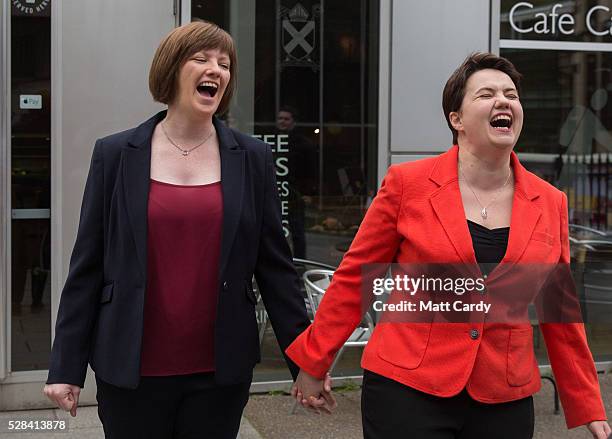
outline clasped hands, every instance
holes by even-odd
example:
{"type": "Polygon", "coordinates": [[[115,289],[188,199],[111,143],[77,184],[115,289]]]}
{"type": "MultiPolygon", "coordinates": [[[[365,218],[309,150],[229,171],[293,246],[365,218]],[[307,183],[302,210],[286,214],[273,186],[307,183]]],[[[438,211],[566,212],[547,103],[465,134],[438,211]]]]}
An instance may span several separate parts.
{"type": "Polygon", "coordinates": [[[332,410],[336,408],[337,404],[335,399],[331,393],[331,377],[328,372],[323,380],[310,375],[301,369],[297,378],[291,389],[291,395],[296,398],[297,402],[307,409],[318,414],[324,413],[331,414],[332,410]]]}
{"type": "Polygon", "coordinates": [[[609,424],[605,421],[594,421],[587,424],[587,428],[592,435],[594,439],[607,439],[612,437],[612,430],[609,424]]]}

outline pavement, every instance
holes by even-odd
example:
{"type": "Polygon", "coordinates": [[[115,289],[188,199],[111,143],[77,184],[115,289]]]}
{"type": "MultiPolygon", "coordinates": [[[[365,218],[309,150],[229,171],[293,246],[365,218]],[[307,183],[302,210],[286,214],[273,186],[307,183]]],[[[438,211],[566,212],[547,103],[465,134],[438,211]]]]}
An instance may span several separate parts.
{"type": "MultiPolygon", "coordinates": [[[[33,410],[0,412],[0,439],[104,439],[104,432],[97,413],[97,406],[90,406],[88,407],[79,407],[77,415],[75,418],[70,417],[67,413],[58,409],[52,410],[33,410]],[[51,430],[32,432],[33,431],[12,432],[8,432],[9,421],[16,421],[22,420],[27,421],[34,420],[39,421],[39,426],[41,420],[66,421],[65,429],[52,431],[51,430]]],[[[241,423],[239,434],[236,439],[263,439],[261,435],[256,431],[248,420],[243,417],[241,423]]],[[[61,424],[51,424],[54,426],[61,426],[61,424]]]]}
{"type": "MultiPolygon", "coordinates": [[[[238,439],[286,439],[292,437],[298,437],[302,439],[357,439],[362,437],[360,413],[360,390],[358,385],[349,385],[335,391],[339,407],[332,416],[310,414],[299,407],[295,414],[290,414],[293,404],[291,397],[285,394],[272,393],[252,395],[244,413],[238,439]]],[[[58,410],[38,410],[7,412],[0,412],[0,439],[103,439],[104,435],[97,414],[97,407],[80,407],[77,418],[72,418],[65,412],[58,410]],[[60,432],[7,432],[8,421],[25,420],[67,420],[67,429],[60,432]]],[[[534,439],[591,439],[592,437],[584,427],[568,431],[565,426],[563,414],[553,414],[553,390],[550,382],[544,381],[541,391],[534,396],[536,422],[534,439]]],[[[612,418],[612,374],[600,376],[602,394],[609,418],[612,418]]]]}

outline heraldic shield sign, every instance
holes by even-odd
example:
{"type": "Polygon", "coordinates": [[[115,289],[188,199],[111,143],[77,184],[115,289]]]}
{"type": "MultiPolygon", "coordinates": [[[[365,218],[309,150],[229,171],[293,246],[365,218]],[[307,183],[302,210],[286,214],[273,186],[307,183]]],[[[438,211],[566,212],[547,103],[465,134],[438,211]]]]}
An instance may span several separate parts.
{"type": "Polygon", "coordinates": [[[281,6],[280,14],[282,38],[282,66],[309,67],[314,70],[318,70],[318,50],[315,50],[317,40],[316,36],[318,31],[318,23],[320,15],[320,4],[312,4],[310,12],[302,3],[298,2],[290,7],[285,6],[281,6]]]}

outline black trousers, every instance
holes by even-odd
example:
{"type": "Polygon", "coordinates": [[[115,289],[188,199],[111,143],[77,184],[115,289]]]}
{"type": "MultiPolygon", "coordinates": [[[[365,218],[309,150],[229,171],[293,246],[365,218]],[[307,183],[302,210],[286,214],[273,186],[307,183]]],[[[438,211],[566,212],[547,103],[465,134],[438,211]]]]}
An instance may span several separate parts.
{"type": "Polygon", "coordinates": [[[134,390],[119,388],[96,378],[97,387],[98,412],[107,439],[204,439],[236,439],[243,410],[248,400],[250,383],[227,386],[217,386],[214,382],[214,373],[202,373],[193,375],[158,377],[142,377],[139,387],[134,390]]]}
{"type": "Polygon", "coordinates": [[[534,427],[534,413],[532,397],[506,403],[486,404],[473,400],[465,390],[455,397],[446,398],[438,397],[424,393],[390,379],[365,370],[362,391],[362,420],[365,439],[475,439],[486,438],[507,439],[532,439],[534,427]]]}

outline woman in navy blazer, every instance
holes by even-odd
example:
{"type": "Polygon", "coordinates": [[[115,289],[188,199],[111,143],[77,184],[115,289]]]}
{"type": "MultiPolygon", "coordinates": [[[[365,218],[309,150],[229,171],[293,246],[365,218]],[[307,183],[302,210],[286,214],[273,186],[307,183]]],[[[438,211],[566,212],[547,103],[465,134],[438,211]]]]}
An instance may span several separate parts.
{"type": "MultiPolygon", "coordinates": [[[[169,107],[135,128],[96,141],[83,199],[79,228],[68,275],[61,298],[45,394],[75,417],[80,389],[84,384],[88,362],[95,372],[98,388],[99,413],[107,438],[236,437],[243,408],[246,403],[254,365],[260,360],[255,306],[257,302],[250,280],[255,275],[282,351],[309,325],[298,279],[282,229],[273,158],[269,145],[227,127],[214,115],[226,111],[235,86],[236,53],[231,36],[212,23],[197,22],[173,30],[160,44],[151,67],[149,84],[153,97],[169,107]]],[[[288,360],[292,376],[297,376],[297,367],[288,360]]]]}

